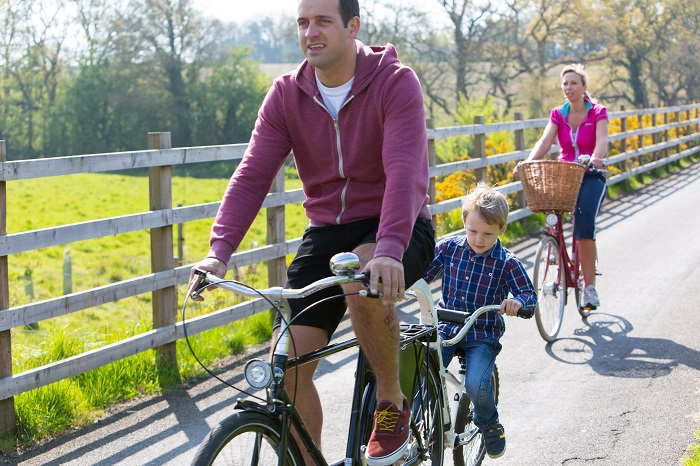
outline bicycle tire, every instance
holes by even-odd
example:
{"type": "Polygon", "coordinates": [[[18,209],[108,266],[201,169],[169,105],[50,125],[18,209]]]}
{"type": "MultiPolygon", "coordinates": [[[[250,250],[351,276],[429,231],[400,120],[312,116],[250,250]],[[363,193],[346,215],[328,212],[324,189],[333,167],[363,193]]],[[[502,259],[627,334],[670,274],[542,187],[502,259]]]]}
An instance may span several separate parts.
{"type": "Polygon", "coordinates": [[[548,342],[554,342],[561,328],[566,300],[566,277],[563,265],[563,259],[559,250],[559,245],[556,239],[550,236],[546,236],[541,239],[536,252],[533,276],[533,283],[538,295],[538,303],[535,310],[536,324],[541,337],[548,342]]]}
{"type": "MultiPolygon", "coordinates": [[[[473,410],[474,406],[469,397],[465,394],[460,400],[455,418],[455,433],[459,434],[470,431],[471,435],[468,442],[453,449],[453,460],[454,466],[477,466],[481,465],[485,457],[485,445],[482,434],[473,422],[474,414],[473,410]]],[[[494,364],[494,368],[491,380],[494,392],[494,397],[498,405],[499,391],[499,377],[497,368],[494,364]]]]}
{"type": "Polygon", "coordinates": [[[374,425],[374,412],[377,404],[376,397],[376,392],[377,388],[375,378],[371,377],[365,386],[361,408],[361,413],[359,418],[361,421],[360,427],[359,444],[355,446],[353,459],[356,463],[352,464],[361,464],[362,453],[360,449],[362,446],[366,446],[372,433],[374,425]]]}
{"type": "MultiPolygon", "coordinates": [[[[201,443],[192,462],[192,466],[217,466],[221,465],[234,466],[244,465],[251,466],[257,465],[261,466],[278,465],[279,447],[282,427],[279,420],[260,412],[250,411],[240,411],[224,419],[211,430],[201,443]]],[[[290,466],[304,466],[304,461],[295,440],[289,435],[287,441],[287,459],[286,464],[290,466]]]]}
{"type": "Polygon", "coordinates": [[[409,448],[413,447],[414,451],[409,451],[408,463],[415,457],[416,449],[422,443],[424,451],[418,452],[425,458],[419,464],[435,466],[443,464],[444,458],[445,442],[444,430],[442,384],[437,367],[437,362],[434,356],[430,354],[423,358],[418,373],[418,383],[415,388],[411,405],[412,413],[412,427],[411,438],[409,442],[409,448]],[[417,442],[416,436],[420,436],[421,442],[417,442]]]}

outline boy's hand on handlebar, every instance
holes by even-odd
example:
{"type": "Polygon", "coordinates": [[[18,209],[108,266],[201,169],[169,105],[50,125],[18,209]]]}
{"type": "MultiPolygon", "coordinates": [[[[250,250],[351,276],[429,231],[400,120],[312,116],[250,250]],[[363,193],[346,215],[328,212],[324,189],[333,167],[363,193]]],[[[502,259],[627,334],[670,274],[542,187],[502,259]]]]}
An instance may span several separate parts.
{"type": "Polygon", "coordinates": [[[382,302],[386,305],[394,302],[403,300],[405,289],[403,264],[399,261],[390,257],[380,256],[382,257],[376,257],[369,261],[363,271],[363,273],[369,273],[370,279],[369,284],[370,292],[376,295],[380,290],[382,293],[382,302]],[[381,291],[379,288],[379,282],[381,282],[381,291]]]}
{"type": "Polygon", "coordinates": [[[515,300],[509,299],[505,299],[501,304],[499,312],[501,314],[505,314],[509,316],[518,316],[518,310],[522,307],[521,303],[515,300]]]}
{"type": "MultiPolygon", "coordinates": [[[[201,278],[194,273],[194,269],[196,269],[211,273],[216,276],[222,279],[224,278],[227,271],[227,266],[221,261],[215,258],[205,258],[205,259],[194,265],[190,272],[190,276],[188,286],[188,295],[192,295],[199,285],[201,278]]],[[[203,301],[204,297],[200,294],[195,297],[195,301],[203,301]]],[[[216,288],[212,286],[210,289],[216,288]]]]}

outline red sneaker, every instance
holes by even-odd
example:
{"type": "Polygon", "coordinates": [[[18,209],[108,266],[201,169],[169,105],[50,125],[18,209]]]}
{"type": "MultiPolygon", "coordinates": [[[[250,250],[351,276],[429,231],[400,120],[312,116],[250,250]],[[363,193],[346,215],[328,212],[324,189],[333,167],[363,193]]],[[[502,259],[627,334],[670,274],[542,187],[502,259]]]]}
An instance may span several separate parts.
{"type": "Polygon", "coordinates": [[[410,409],[405,398],[403,404],[403,411],[399,410],[396,405],[389,401],[384,400],[379,403],[374,415],[375,421],[375,426],[367,446],[367,466],[387,466],[395,463],[402,457],[408,445],[409,437],[410,409]]]}

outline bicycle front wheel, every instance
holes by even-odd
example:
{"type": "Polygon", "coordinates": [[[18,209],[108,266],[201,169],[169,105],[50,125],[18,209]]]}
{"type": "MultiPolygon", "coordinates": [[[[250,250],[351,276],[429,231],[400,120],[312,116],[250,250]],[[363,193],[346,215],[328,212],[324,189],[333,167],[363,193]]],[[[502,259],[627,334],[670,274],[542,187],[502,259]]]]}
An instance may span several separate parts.
{"type": "MultiPolygon", "coordinates": [[[[192,462],[192,466],[266,466],[279,464],[281,431],[282,427],[280,421],[262,413],[251,411],[242,411],[229,416],[212,429],[200,445],[192,462]]],[[[289,466],[304,466],[304,462],[294,439],[289,435],[287,439],[286,458],[285,464],[289,466]]]]}
{"type": "MultiPolygon", "coordinates": [[[[473,422],[474,414],[473,410],[474,406],[469,397],[465,395],[460,399],[455,420],[455,433],[460,434],[465,434],[460,443],[453,451],[453,460],[455,466],[480,466],[485,456],[485,446],[482,434],[478,427],[473,422]]],[[[496,403],[498,403],[499,391],[499,377],[497,367],[494,365],[491,381],[493,387],[496,403]]]]}
{"type": "Polygon", "coordinates": [[[550,236],[545,236],[539,243],[535,258],[534,273],[534,286],[538,294],[538,302],[535,312],[537,327],[542,338],[548,342],[554,341],[561,327],[566,300],[566,278],[565,271],[557,240],[550,236]]]}

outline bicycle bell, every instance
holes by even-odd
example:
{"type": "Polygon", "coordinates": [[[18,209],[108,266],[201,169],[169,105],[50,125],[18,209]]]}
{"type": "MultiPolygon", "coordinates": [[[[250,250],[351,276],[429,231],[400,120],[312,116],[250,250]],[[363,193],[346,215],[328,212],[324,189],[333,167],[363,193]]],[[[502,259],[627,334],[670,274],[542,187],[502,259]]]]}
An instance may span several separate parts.
{"type": "Polygon", "coordinates": [[[333,274],[339,276],[352,276],[358,273],[360,265],[359,257],[355,254],[350,252],[344,252],[334,255],[331,259],[329,265],[333,274]]]}
{"type": "Polygon", "coordinates": [[[558,220],[557,215],[553,213],[550,213],[546,215],[546,223],[550,226],[554,226],[556,225],[558,220]]]}
{"type": "Polygon", "coordinates": [[[269,362],[257,358],[251,360],[246,363],[244,373],[247,381],[251,387],[258,389],[268,388],[272,380],[272,371],[269,362]]]}

